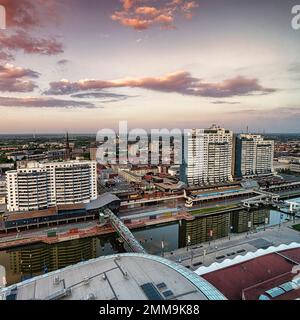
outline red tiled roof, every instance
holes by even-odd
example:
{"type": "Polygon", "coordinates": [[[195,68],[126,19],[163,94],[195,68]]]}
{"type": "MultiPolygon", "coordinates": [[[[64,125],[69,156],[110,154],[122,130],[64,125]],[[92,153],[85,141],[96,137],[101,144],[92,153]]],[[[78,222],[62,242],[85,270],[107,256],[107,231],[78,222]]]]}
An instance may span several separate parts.
{"type": "MultiPolygon", "coordinates": [[[[290,273],[295,264],[287,258],[292,258],[293,261],[300,261],[300,248],[296,249],[293,249],[279,252],[279,254],[273,253],[262,256],[231,266],[202,275],[202,277],[208,281],[223,293],[229,300],[238,300],[242,299],[243,290],[252,287],[261,283],[290,273]]],[[[273,288],[275,286],[273,285],[267,289],[273,288]]],[[[265,291],[264,289],[258,296],[265,291]]],[[[254,292],[252,296],[253,298],[254,292]]]]}

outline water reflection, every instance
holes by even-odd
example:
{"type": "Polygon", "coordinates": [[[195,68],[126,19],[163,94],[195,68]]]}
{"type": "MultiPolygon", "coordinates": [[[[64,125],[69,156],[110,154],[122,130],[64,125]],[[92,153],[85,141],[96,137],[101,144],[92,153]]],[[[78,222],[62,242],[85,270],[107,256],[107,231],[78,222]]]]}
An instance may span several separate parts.
{"type": "MultiPolygon", "coordinates": [[[[136,238],[150,254],[161,255],[163,251],[168,252],[187,246],[187,240],[189,237],[191,246],[192,245],[228,236],[230,232],[237,233],[248,232],[256,229],[260,229],[279,224],[291,218],[290,216],[274,210],[264,209],[253,211],[242,210],[242,211],[197,218],[193,221],[178,223],[167,224],[154,227],[136,230],[133,233],[136,238]]],[[[0,265],[4,266],[6,270],[6,275],[8,284],[13,284],[34,276],[62,268],[72,264],[109,254],[126,252],[128,249],[127,245],[116,235],[108,235],[108,236],[73,240],[52,245],[38,244],[4,251],[0,251],[0,265]]],[[[292,200],[300,202],[300,198],[292,200]]]]}
{"type": "Polygon", "coordinates": [[[174,223],[165,225],[154,228],[149,228],[133,232],[133,233],[136,238],[142,245],[148,253],[156,255],[161,254],[163,247],[165,252],[174,250],[179,248],[180,237],[179,236],[179,228],[180,228],[178,223],[174,223]]]}

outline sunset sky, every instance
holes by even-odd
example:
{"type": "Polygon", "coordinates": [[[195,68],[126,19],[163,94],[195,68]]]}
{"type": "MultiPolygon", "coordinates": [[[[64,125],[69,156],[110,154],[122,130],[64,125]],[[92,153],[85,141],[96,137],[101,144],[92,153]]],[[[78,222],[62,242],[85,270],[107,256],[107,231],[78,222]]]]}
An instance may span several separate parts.
{"type": "Polygon", "coordinates": [[[7,29],[0,32],[0,133],[48,133],[52,132],[93,133],[103,128],[117,128],[119,120],[127,120],[131,128],[203,128],[215,123],[240,132],[248,126],[252,132],[300,132],[300,31],[291,29],[292,7],[300,1],[286,0],[76,0],[0,0],[0,4],[5,6],[7,14],[7,29]]]}

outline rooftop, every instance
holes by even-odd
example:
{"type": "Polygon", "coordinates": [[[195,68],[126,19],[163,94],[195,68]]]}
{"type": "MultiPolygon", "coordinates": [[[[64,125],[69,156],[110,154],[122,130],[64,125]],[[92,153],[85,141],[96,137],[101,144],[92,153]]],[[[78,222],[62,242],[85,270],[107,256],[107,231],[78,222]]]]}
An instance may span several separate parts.
{"type": "Polygon", "coordinates": [[[296,268],[300,271],[300,244],[293,243],[289,245],[282,245],[278,247],[270,247],[265,250],[261,249],[253,253],[249,253],[244,256],[238,256],[231,260],[228,259],[220,263],[215,263],[208,267],[201,267],[196,272],[222,292],[229,300],[239,300],[243,299],[250,300],[257,300],[262,298],[270,300],[288,300],[300,298],[300,281],[296,279],[297,275],[296,268]]]}
{"type": "Polygon", "coordinates": [[[101,208],[115,201],[120,201],[120,199],[114,195],[109,193],[106,193],[99,195],[97,199],[92,201],[88,203],[70,204],[63,205],[59,205],[55,207],[50,207],[46,209],[42,210],[27,211],[21,212],[8,212],[5,206],[5,212],[7,217],[7,221],[14,221],[22,219],[27,220],[25,219],[44,217],[54,216],[58,215],[59,210],[60,211],[83,210],[96,210],[101,208]]]}
{"type": "Polygon", "coordinates": [[[0,291],[0,299],[27,300],[123,300],[225,300],[224,296],[205,280],[186,268],[180,265],[160,257],[144,254],[140,254],[126,253],[128,254],[106,256],[84,262],[50,273],[25,281],[19,284],[4,289],[0,291]]]}

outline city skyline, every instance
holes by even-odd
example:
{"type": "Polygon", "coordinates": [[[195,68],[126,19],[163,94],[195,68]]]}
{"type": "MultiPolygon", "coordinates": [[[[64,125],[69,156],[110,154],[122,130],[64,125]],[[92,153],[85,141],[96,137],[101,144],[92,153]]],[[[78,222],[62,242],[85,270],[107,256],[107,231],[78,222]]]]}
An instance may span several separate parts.
{"type": "Polygon", "coordinates": [[[74,133],[93,133],[105,127],[116,128],[120,120],[127,120],[131,128],[206,128],[215,123],[238,132],[246,131],[247,125],[252,132],[270,132],[294,133],[299,132],[300,115],[298,102],[300,95],[298,86],[300,77],[299,41],[300,31],[293,30],[291,26],[293,1],[256,1],[176,0],[131,0],[95,1],[71,0],[32,1],[0,0],[7,12],[7,30],[0,30],[0,87],[1,133],[52,133],[68,131],[74,133]]]}

